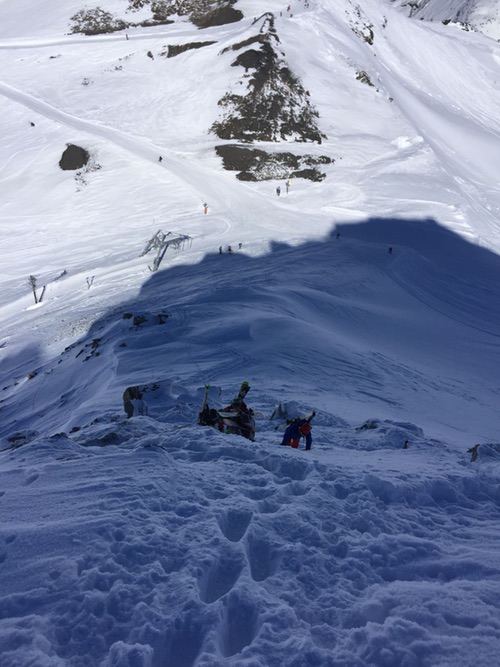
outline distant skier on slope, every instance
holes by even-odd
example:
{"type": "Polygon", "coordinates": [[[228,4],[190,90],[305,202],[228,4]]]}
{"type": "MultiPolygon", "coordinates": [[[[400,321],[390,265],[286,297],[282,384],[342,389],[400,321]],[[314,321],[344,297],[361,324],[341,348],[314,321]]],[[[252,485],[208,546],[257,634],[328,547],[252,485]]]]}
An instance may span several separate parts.
{"type": "Polygon", "coordinates": [[[305,450],[310,451],[312,444],[312,433],[311,420],[315,415],[315,411],[307,418],[298,418],[293,420],[289,425],[285,431],[281,445],[295,448],[299,447],[300,440],[303,436],[305,439],[305,450]]]}
{"type": "Polygon", "coordinates": [[[279,197],[281,193],[281,189],[279,185],[276,189],[276,193],[278,197],[279,197]]]}

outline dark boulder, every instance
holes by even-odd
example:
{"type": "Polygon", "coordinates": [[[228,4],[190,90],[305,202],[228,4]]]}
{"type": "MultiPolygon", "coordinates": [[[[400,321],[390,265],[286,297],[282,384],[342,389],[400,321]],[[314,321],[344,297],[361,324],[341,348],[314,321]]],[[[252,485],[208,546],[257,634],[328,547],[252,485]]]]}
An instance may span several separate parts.
{"type": "Polygon", "coordinates": [[[223,25],[240,21],[243,17],[243,13],[239,10],[235,9],[231,6],[232,3],[218,7],[217,7],[211,11],[201,12],[200,13],[196,12],[191,15],[191,21],[199,28],[205,28],[223,25]]]}
{"type": "Polygon", "coordinates": [[[90,159],[90,155],[87,150],[79,146],[71,144],[67,144],[67,148],[63,153],[59,163],[60,168],[63,170],[76,170],[80,169],[86,165],[90,159]]]}

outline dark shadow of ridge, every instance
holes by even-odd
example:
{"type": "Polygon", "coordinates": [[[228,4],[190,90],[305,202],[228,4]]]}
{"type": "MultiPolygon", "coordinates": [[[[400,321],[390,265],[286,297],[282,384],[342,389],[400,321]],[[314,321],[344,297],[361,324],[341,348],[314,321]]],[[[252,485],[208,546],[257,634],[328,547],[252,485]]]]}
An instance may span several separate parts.
{"type": "MultiPolygon", "coordinates": [[[[473,244],[431,219],[374,218],[360,223],[340,224],[323,240],[308,241],[298,246],[273,241],[269,253],[255,258],[242,253],[207,254],[199,264],[168,267],[150,276],[135,299],[120,303],[92,325],[87,335],[75,343],[76,350],[99,338],[103,341],[101,360],[92,358],[80,366],[82,358],[69,358],[66,374],[58,373],[57,359],[37,369],[38,375],[0,406],[0,434],[43,423],[52,430],[68,424],[80,405],[88,403],[87,418],[120,403],[122,389],[130,385],[174,377],[192,387],[201,386],[208,380],[223,386],[236,382],[241,376],[257,380],[263,385],[269,380],[292,388],[298,377],[328,379],[332,375],[331,391],[346,392],[353,382],[366,383],[366,394],[384,397],[383,381],[363,372],[363,362],[351,351],[348,361],[342,360],[346,338],[359,336],[365,345],[372,321],[347,323],[346,304],[355,315],[380,301],[381,313],[374,311],[375,332],[391,303],[391,291],[407,294],[435,312],[440,327],[444,318],[470,328],[473,336],[487,335],[491,349],[500,335],[500,255],[473,244]],[[123,320],[123,313],[154,315],[163,310],[170,315],[162,329],[146,324],[135,328],[123,320]],[[106,344],[118,362],[106,367],[106,344]],[[29,395],[37,391],[37,403],[35,409],[29,395]],[[100,389],[104,382],[110,388],[102,397],[100,389]],[[45,376],[42,393],[35,385],[45,376]],[[380,279],[380,291],[372,278],[380,279]]],[[[377,339],[373,345],[374,354],[390,355],[377,339]]],[[[393,344],[401,344],[395,331],[393,344]]]]}

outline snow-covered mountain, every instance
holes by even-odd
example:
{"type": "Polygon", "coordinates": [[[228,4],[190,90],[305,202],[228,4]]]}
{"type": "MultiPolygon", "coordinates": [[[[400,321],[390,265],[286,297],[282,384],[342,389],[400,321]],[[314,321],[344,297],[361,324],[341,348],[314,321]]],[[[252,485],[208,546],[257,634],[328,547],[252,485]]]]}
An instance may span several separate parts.
{"type": "Polygon", "coordinates": [[[0,666],[136,667],[450,665],[493,665],[500,649],[498,531],[500,475],[499,414],[500,322],[500,118],[498,8],[494,2],[412,2],[328,0],[102,0],[98,6],[76,0],[5,0],[0,3],[0,509],[0,666]],[[252,388],[247,400],[256,412],[256,443],[195,424],[206,384],[211,406],[224,407],[245,378],[252,388]],[[278,447],[285,426],[283,415],[308,414],[315,409],[311,452],[278,447]],[[141,386],[150,414],[126,419],[122,399],[125,388],[141,386]]]}
{"type": "Polygon", "coordinates": [[[500,39],[500,6],[496,0],[393,0],[396,5],[406,9],[410,16],[423,20],[459,23],[466,29],[476,29],[495,39],[500,39]]]}

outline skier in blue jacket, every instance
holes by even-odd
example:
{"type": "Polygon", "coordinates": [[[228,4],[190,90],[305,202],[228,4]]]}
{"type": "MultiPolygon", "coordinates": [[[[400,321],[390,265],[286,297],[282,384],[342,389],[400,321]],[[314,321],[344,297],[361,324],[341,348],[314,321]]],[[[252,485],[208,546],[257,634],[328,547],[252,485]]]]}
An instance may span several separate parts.
{"type": "Polygon", "coordinates": [[[314,411],[309,418],[299,418],[292,421],[284,432],[283,439],[280,445],[289,446],[295,448],[299,447],[301,437],[305,437],[305,450],[307,451],[311,449],[312,443],[312,433],[311,435],[312,428],[310,422],[315,415],[314,411]]]}

